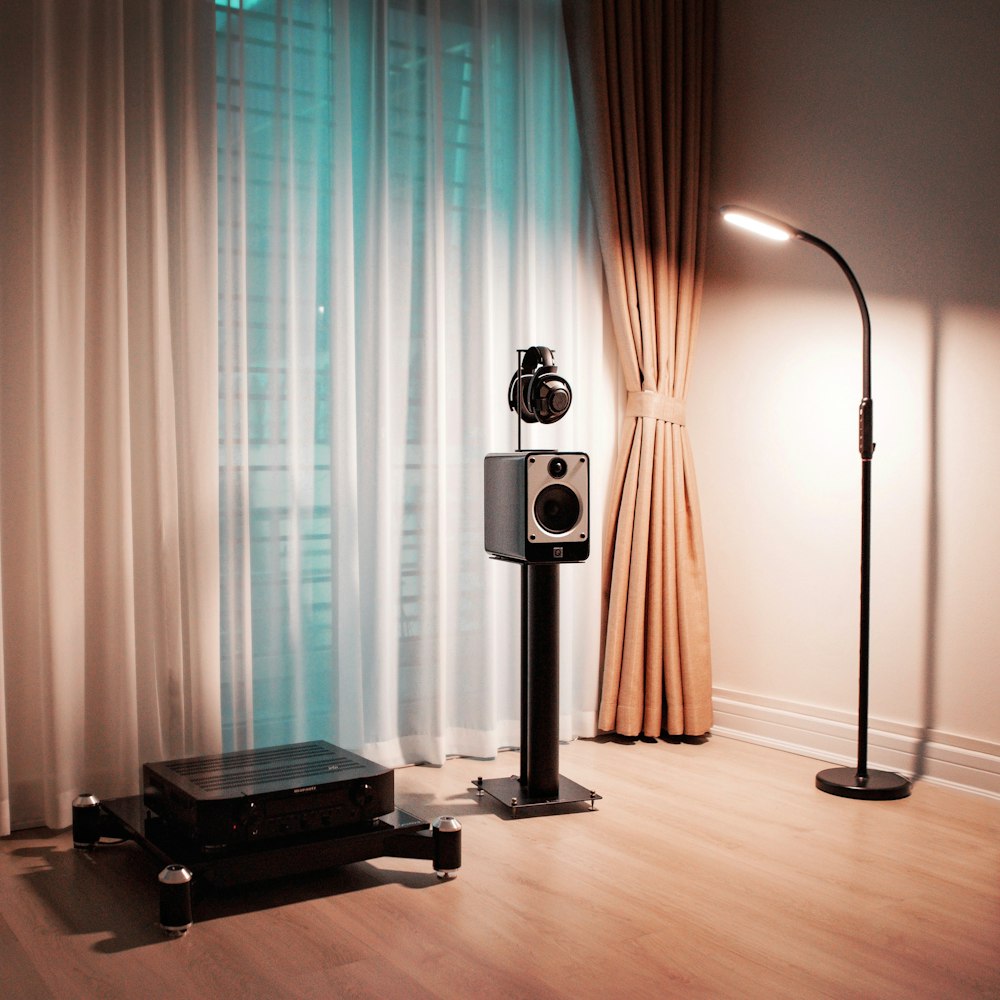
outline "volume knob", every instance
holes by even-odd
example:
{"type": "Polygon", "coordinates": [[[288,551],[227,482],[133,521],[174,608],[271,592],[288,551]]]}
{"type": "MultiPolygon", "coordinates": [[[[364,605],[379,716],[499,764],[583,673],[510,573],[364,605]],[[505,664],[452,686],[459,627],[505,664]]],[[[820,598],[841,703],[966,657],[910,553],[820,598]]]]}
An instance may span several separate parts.
{"type": "Polygon", "coordinates": [[[367,782],[356,784],[352,791],[352,797],[354,802],[360,809],[365,810],[370,808],[375,803],[375,792],[372,786],[367,782]]]}

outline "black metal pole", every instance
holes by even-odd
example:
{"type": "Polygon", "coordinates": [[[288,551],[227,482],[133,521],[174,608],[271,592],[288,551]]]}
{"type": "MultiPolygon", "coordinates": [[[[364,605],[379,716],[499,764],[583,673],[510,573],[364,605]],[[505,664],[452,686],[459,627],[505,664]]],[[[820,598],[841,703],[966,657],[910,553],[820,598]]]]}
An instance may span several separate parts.
{"type": "Polygon", "coordinates": [[[559,566],[551,564],[527,564],[526,569],[526,662],[527,685],[526,704],[522,706],[527,719],[527,747],[522,746],[522,768],[526,773],[527,790],[530,797],[557,797],[559,793],[558,735],[559,705],[559,566]]]}
{"type": "Polygon", "coordinates": [[[521,586],[520,597],[520,767],[519,778],[521,785],[527,787],[528,777],[529,730],[528,726],[529,718],[529,669],[528,637],[529,623],[529,563],[522,563],[520,569],[520,582],[521,586]]]}
{"type": "Polygon", "coordinates": [[[861,549],[860,616],[858,719],[856,784],[862,788],[867,785],[869,778],[867,763],[868,733],[869,665],[870,603],[871,511],[871,460],[862,460],[862,504],[861,549]]]}

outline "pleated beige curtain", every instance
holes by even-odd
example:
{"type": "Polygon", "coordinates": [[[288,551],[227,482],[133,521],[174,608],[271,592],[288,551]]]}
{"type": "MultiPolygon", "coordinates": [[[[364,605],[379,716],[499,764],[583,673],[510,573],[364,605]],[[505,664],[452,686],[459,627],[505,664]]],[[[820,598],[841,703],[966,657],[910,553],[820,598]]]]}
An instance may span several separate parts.
{"type": "Polygon", "coordinates": [[[219,747],[218,448],[214,8],[210,0],[149,0],[139,3],[98,0],[0,2],[0,144],[0,621],[0,834],[24,825],[66,826],[73,798],[83,789],[105,797],[138,792],[140,763],[219,747]]]}
{"type": "Polygon", "coordinates": [[[702,735],[712,726],[711,671],[706,571],[692,451],[685,420],[685,406],[700,304],[706,233],[714,0],[564,0],[564,14],[585,166],[597,220],[613,323],[627,395],[604,550],[605,619],[599,728],[629,736],[702,735]]]}

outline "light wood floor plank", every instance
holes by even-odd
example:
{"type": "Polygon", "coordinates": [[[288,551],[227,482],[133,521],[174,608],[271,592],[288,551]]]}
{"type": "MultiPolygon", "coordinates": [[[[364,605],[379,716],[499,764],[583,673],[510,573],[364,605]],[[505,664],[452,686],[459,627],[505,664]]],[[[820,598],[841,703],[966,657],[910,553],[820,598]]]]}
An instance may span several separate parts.
{"type": "Polygon", "coordinates": [[[1000,997],[1000,802],[921,782],[908,800],[859,803],[822,794],[812,786],[819,762],[718,737],[703,745],[579,741],[561,749],[561,772],[604,796],[595,811],[511,820],[488,798],[475,798],[472,778],[507,776],[518,769],[515,753],[486,763],[455,759],[442,768],[406,768],[396,774],[397,805],[427,818],[456,814],[463,823],[463,867],[456,881],[438,883],[427,862],[387,858],[305,877],[206,897],[195,904],[196,926],[181,940],[164,939],[156,926],[156,864],[133,845],[75,853],[68,832],[26,831],[0,841],[0,959],[6,996],[36,998],[386,998],[630,998],[1000,997]]]}

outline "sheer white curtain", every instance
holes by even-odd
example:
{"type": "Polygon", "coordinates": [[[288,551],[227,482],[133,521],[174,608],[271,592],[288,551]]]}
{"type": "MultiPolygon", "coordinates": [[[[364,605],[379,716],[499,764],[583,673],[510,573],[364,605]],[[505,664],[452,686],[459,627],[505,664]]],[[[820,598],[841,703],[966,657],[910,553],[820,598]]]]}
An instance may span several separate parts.
{"type": "Polygon", "coordinates": [[[140,762],[219,747],[216,246],[216,187],[212,65],[213,7],[204,0],[166,0],[141,3],[35,0],[30,3],[0,3],[0,88],[0,569],[2,636],[0,657],[0,834],[17,825],[67,826],[74,796],[88,788],[103,798],[138,792],[140,762]]]}
{"type": "MultiPolygon", "coordinates": [[[[597,554],[614,425],[613,347],[605,342],[600,257],[584,192],[560,9],[550,2],[244,0],[217,13],[219,86],[223,711],[226,745],[234,748],[323,737],[389,764],[443,760],[448,753],[487,756],[518,741],[518,568],[489,561],[483,549],[483,456],[516,447],[516,425],[504,399],[518,346],[550,345],[574,389],[575,405],[564,422],[525,435],[524,446],[589,450],[593,457],[592,526],[597,554]]],[[[600,558],[562,569],[562,737],[594,734],[600,635],[600,558]]]]}

